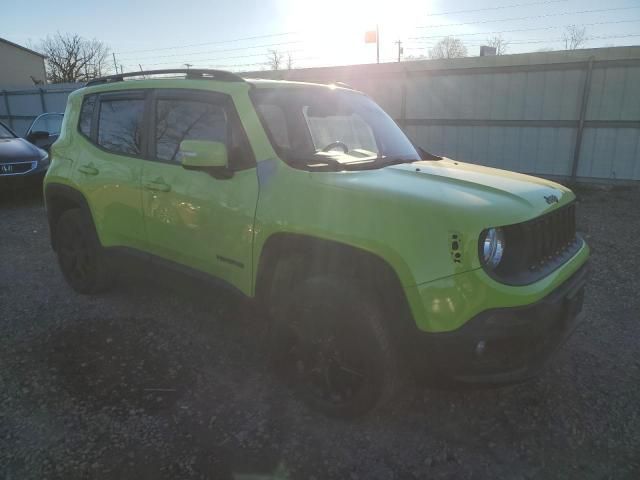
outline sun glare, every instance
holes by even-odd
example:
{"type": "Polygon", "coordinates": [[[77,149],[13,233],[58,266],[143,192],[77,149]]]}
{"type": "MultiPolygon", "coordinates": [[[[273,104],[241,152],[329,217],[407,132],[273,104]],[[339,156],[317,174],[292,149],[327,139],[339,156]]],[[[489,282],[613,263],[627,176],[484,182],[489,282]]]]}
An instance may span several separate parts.
{"type": "Polygon", "coordinates": [[[285,12],[287,29],[297,32],[304,48],[298,58],[315,57],[307,63],[327,62],[332,64],[349,63],[364,63],[375,61],[375,44],[364,44],[365,32],[380,28],[381,58],[383,61],[393,54],[393,42],[398,39],[402,39],[415,24],[409,24],[427,15],[429,2],[422,0],[397,0],[393,2],[377,0],[326,0],[322,2],[296,2],[289,0],[285,12]]]}

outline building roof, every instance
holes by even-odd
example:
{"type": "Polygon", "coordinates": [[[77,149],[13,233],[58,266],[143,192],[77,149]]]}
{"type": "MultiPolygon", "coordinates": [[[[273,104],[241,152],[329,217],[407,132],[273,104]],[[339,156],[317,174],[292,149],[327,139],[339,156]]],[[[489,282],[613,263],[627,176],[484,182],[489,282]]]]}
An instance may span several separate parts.
{"type": "Polygon", "coordinates": [[[1,43],[5,43],[9,45],[25,51],[43,58],[47,58],[45,57],[47,56],[40,53],[20,45],[12,42],[0,37],[0,41],[1,43]]]}

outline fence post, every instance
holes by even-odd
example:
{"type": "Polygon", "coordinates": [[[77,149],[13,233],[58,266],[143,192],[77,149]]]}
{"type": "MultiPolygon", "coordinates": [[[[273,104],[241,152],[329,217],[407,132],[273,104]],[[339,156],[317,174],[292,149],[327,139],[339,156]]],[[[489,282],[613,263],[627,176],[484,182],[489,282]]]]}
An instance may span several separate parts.
{"type": "Polygon", "coordinates": [[[400,126],[404,131],[406,127],[406,111],[407,91],[407,87],[406,80],[402,82],[401,91],[401,103],[400,122],[400,126]]]}
{"type": "Polygon", "coordinates": [[[45,97],[43,88],[39,88],[39,92],[42,110],[42,113],[46,113],[47,112],[46,105],[45,97]]]}
{"type": "Polygon", "coordinates": [[[583,132],[589,97],[594,60],[593,55],[588,61],[583,87],[582,98],[579,121],[576,136],[576,142],[574,148],[574,155],[571,173],[571,179],[575,181],[577,174],[578,167],[581,151],[583,132]]]}
{"type": "Polygon", "coordinates": [[[8,92],[5,90],[2,91],[4,98],[4,102],[6,111],[8,118],[9,126],[12,130],[14,128],[13,123],[13,119],[11,113],[8,96],[8,92]]]}

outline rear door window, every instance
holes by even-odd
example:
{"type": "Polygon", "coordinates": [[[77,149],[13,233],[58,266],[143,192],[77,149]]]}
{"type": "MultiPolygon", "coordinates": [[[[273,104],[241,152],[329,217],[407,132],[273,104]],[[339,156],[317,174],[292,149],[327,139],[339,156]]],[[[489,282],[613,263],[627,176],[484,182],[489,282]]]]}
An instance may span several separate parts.
{"type": "Polygon", "coordinates": [[[128,155],[139,156],[143,154],[144,106],[145,102],[143,98],[107,98],[101,99],[98,127],[97,142],[103,148],[111,152],[128,155]]]}

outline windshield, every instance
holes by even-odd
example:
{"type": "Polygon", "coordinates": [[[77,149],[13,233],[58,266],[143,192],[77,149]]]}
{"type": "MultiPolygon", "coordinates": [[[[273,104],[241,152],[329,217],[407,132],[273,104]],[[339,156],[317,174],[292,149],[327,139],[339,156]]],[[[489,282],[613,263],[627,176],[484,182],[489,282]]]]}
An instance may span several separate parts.
{"type": "Polygon", "coordinates": [[[384,166],[387,162],[416,161],[420,159],[418,152],[395,122],[373,101],[363,94],[342,90],[334,90],[315,87],[307,88],[259,88],[252,91],[252,99],[276,151],[289,163],[310,165],[330,160],[341,165],[370,164],[374,161],[377,166],[384,166]]]}
{"type": "Polygon", "coordinates": [[[15,138],[15,137],[11,131],[1,123],[0,124],[0,138],[3,139],[11,138],[15,138]]]}

